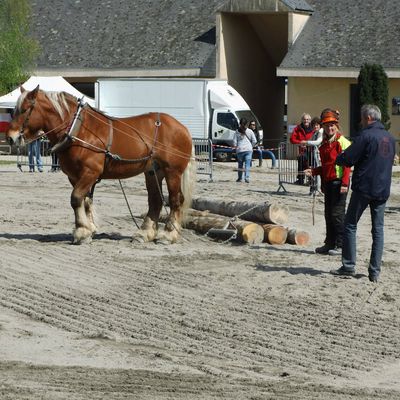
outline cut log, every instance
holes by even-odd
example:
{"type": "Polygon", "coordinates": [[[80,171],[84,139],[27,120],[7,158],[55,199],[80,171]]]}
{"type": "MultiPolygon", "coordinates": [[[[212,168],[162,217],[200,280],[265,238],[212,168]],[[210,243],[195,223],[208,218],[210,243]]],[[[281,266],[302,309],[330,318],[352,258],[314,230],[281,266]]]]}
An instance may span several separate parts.
{"type": "MultiPolygon", "coordinates": [[[[264,230],[261,225],[247,221],[237,219],[233,222],[233,226],[226,226],[230,220],[230,218],[215,214],[210,213],[206,211],[201,211],[190,209],[186,212],[182,225],[184,228],[191,229],[203,234],[207,234],[211,229],[210,237],[211,237],[221,240],[228,240],[231,236],[232,230],[237,229],[237,239],[249,244],[259,244],[263,242],[264,236],[264,230]]],[[[165,222],[167,216],[160,216],[160,221],[165,222]]]]}
{"type": "Polygon", "coordinates": [[[245,225],[240,232],[242,240],[246,243],[251,244],[259,244],[263,242],[264,238],[264,232],[263,227],[255,223],[248,223],[248,225],[245,225]]]}
{"type": "Polygon", "coordinates": [[[287,243],[295,245],[304,246],[308,245],[309,241],[310,241],[310,237],[308,233],[304,231],[299,231],[295,229],[289,229],[287,236],[287,243]]]}
{"type": "Polygon", "coordinates": [[[264,241],[265,241],[271,244],[283,244],[285,243],[287,238],[288,230],[282,226],[278,225],[270,224],[265,224],[263,225],[264,233],[264,241]]]}
{"type": "Polygon", "coordinates": [[[212,213],[232,217],[240,215],[240,218],[245,220],[264,223],[285,224],[288,219],[288,207],[283,205],[279,205],[275,203],[268,204],[268,203],[241,202],[231,201],[226,201],[217,199],[197,198],[192,199],[192,208],[202,211],[208,210],[212,213]]]}

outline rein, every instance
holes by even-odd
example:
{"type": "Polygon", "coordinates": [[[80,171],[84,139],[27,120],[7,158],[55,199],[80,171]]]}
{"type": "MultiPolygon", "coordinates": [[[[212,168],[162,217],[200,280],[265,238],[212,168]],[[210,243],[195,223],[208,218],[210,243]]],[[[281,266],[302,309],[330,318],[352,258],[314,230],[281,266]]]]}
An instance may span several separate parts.
{"type": "MultiPolygon", "coordinates": [[[[31,100],[31,103],[29,108],[28,113],[25,118],[19,132],[19,138],[21,138],[22,137],[25,141],[24,134],[24,130],[25,130],[27,126],[32,113],[35,105],[36,104],[36,100],[34,99],[35,100],[31,100]]],[[[24,113],[28,110],[23,110],[22,113],[24,113]]]]}

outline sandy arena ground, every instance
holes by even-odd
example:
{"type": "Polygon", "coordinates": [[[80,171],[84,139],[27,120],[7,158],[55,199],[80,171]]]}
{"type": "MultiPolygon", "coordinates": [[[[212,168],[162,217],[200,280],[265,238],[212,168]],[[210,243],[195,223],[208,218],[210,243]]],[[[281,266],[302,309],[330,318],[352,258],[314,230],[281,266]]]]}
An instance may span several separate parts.
{"type": "MultiPolygon", "coordinates": [[[[340,258],[314,255],[314,248],[322,243],[324,235],[323,204],[321,196],[316,201],[316,226],[312,224],[312,200],[306,187],[287,186],[288,194],[277,194],[278,182],[277,172],[265,166],[252,169],[250,185],[236,183],[235,163],[217,163],[215,167],[215,181],[211,183],[199,175],[196,196],[276,202],[288,205],[290,210],[288,226],[310,232],[312,240],[308,247],[262,245],[248,246],[235,243],[219,244],[189,230],[184,230],[182,242],[172,245],[131,243],[130,238],[135,229],[117,181],[103,181],[96,187],[95,198],[99,231],[90,245],[71,246],[73,214],[69,204],[71,188],[63,173],[21,173],[12,165],[0,165],[0,399],[83,400],[156,399],[325,399],[400,399],[400,288],[399,249],[400,177],[395,177],[386,215],[384,265],[380,282],[376,286],[368,281],[367,272],[370,244],[370,220],[367,212],[359,225],[358,277],[345,279],[329,275],[330,269],[340,266],[340,258]]],[[[143,176],[123,181],[134,215],[146,212],[146,193],[143,176]]]]}

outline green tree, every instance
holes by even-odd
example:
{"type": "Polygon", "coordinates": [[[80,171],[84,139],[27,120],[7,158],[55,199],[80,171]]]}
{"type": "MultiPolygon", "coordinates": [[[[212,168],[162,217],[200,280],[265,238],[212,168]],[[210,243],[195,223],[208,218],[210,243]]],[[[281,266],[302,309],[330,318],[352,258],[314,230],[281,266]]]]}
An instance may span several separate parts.
{"type": "Polygon", "coordinates": [[[383,67],[381,65],[373,64],[365,64],[361,67],[358,80],[359,106],[366,104],[374,104],[378,106],[382,113],[382,122],[387,130],[391,126],[389,114],[388,93],[388,79],[383,67]]]}
{"type": "Polygon", "coordinates": [[[29,77],[30,73],[33,68],[39,49],[38,42],[29,36],[30,7],[29,0],[0,0],[0,95],[7,93],[29,77]]]}

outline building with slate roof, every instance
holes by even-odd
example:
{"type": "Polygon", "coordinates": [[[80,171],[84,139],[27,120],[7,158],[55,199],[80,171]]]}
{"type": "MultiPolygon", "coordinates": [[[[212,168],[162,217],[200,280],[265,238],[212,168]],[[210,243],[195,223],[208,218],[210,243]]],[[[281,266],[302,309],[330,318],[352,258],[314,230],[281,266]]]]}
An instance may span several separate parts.
{"type": "Polygon", "coordinates": [[[100,77],[196,77],[225,79],[241,93],[258,116],[270,137],[277,140],[282,137],[285,94],[285,80],[276,76],[276,69],[286,54],[289,46],[313,10],[305,0],[100,0],[32,0],[32,34],[40,43],[42,51],[37,64],[37,75],[61,75],[80,90],[93,97],[93,82],[100,77]],[[86,91],[90,85],[92,92],[86,91]]]}
{"type": "MultiPolygon", "coordinates": [[[[42,51],[37,64],[36,75],[61,75],[82,91],[93,90],[94,82],[101,77],[178,77],[227,79],[243,96],[261,120],[267,142],[275,142],[282,138],[284,131],[285,102],[287,102],[287,125],[296,124],[304,110],[317,116],[324,107],[335,107],[341,111],[341,123],[345,134],[349,135],[351,121],[358,118],[358,110],[352,109],[352,93],[360,66],[365,62],[382,63],[390,78],[390,98],[400,96],[400,50],[397,44],[400,3],[382,0],[127,0],[32,0],[32,34],[40,43],[42,51]]],[[[392,117],[392,132],[400,132],[400,115],[392,117]]]]}
{"type": "MultiPolygon", "coordinates": [[[[305,111],[317,116],[324,107],[337,108],[341,113],[341,126],[345,135],[355,134],[359,119],[359,111],[354,102],[356,84],[361,66],[366,63],[383,65],[389,79],[389,93],[390,109],[392,105],[392,99],[400,96],[400,48],[398,44],[398,34],[400,26],[400,2],[391,2],[384,0],[307,0],[308,4],[315,10],[296,41],[290,48],[277,70],[277,76],[288,77],[288,124],[298,123],[301,113],[305,111]]],[[[398,137],[400,130],[400,115],[394,114],[391,117],[391,131],[398,137]]]]}

